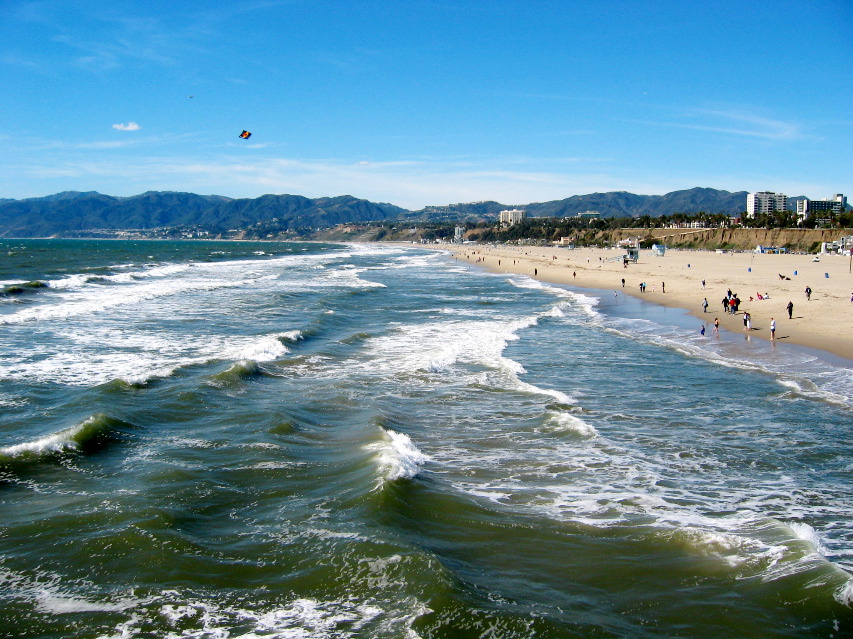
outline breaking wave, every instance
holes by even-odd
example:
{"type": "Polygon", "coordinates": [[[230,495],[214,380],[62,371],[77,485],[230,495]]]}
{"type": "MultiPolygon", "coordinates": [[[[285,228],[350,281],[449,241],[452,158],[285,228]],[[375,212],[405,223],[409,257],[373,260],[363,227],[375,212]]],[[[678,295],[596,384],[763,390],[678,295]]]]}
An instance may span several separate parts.
{"type": "Polygon", "coordinates": [[[7,462],[19,460],[28,461],[70,452],[87,452],[105,445],[110,441],[118,438],[119,433],[132,429],[132,425],[104,414],[95,414],[74,426],[34,440],[0,448],[0,462],[7,462]]]}

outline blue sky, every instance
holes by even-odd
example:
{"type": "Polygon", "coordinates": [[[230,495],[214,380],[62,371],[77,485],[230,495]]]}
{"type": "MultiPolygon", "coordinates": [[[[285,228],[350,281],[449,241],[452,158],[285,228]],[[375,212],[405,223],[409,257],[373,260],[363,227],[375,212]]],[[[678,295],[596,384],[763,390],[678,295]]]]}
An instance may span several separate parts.
{"type": "Polygon", "coordinates": [[[698,186],[738,191],[770,190],[821,199],[839,191],[852,196],[853,91],[853,3],[848,0],[803,1],[477,0],[269,0],[197,1],[3,0],[0,9],[0,198],[38,197],[66,190],[94,191],[122,197],[159,189],[241,197],[286,193],[315,197],[347,194],[410,208],[486,199],[521,205],[606,190],[656,194],[698,186]],[[253,132],[249,140],[237,139],[243,128],[253,132]]]}

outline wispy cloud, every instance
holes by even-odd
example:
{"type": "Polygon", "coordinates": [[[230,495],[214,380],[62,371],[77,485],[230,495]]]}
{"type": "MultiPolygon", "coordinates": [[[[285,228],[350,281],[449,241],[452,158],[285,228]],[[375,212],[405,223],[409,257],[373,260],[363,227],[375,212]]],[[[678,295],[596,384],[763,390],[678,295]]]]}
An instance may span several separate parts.
{"type": "MultiPolygon", "coordinates": [[[[123,67],[130,61],[140,61],[161,66],[172,66],[190,51],[206,42],[205,38],[213,37],[189,13],[180,19],[167,20],[162,16],[102,7],[94,11],[82,6],[70,13],[53,2],[23,2],[9,14],[25,28],[37,27],[38,37],[45,39],[44,49],[56,48],[47,42],[63,44],[77,55],[64,56],[64,61],[87,70],[101,72],[123,67]]],[[[35,62],[11,58],[7,56],[1,62],[8,64],[37,64],[35,62]]],[[[41,56],[34,53],[33,58],[38,61],[41,56]]],[[[46,63],[38,63],[38,68],[46,67],[46,63]]]]}
{"type": "Polygon", "coordinates": [[[136,122],[131,121],[126,124],[122,123],[113,124],[111,128],[122,131],[135,131],[141,128],[136,122]]]}
{"type": "Polygon", "coordinates": [[[39,70],[40,67],[38,63],[32,59],[13,54],[7,54],[0,55],[0,64],[19,67],[22,67],[29,70],[39,70]]]}
{"type": "Polygon", "coordinates": [[[56,190],[94,190],[114,195],[130,195],[150,190],[172,190],[212,193],[233,197],[255,197],[267,193],[288,193],[315,197],[347,194],[375,201],[390,202],[412,210],[428,205],[493,199],[510,205],[564,198],[574,194],[613,189],[614,185],[645,190],[646,186],[635,182],[627,184],[610,175],[578,167],[562,171],[540,164],[521,165],[518,159],[486,159],[462,161],[436,158],[383,161],[360,159],[334,159],[248,158],[231,155],[212,160],[154,157],[117,160],[115,156],[83,159],[79,154],[61,162],[0,163],[0,175],[11,185],[14,179],[19,187],[7,192],[26,197],[39,194],[20,194],[20,185],[30,180],[57,182],[56,190]]]}
{"type": "Polygon", "coordinates": [[[150,61],[163,65],[173,63],[173,57],[171,53],[173,46],[167,42],[165,36],[152,36],[145,34],[110,34],[106,32],[100,41],[83,39],[67,34],[57,36],[53,39],[75,49],[83,53],[74,60],[78,66],[97,71],[118,68],[128,59],[150,61]]]}
{"type": "Polygon", "coordinates": [[[789,141],[807,138],[798,124],[762,116],[742,110],[727,110],[695,108],[683,112],[677,121],[645,121],[646,124],[704,131],[739,136],[781,141],[789,141]]]}
{"type": "MultiPolygon", "coordinates": [[[[437,158],[389,161],[320,159],[312,160],[281,158],[248,159],[231,156],[212,161],[154,158],[118,162],[111,160],[81,162],[72,160],[66,166],[31,166],[26,171],[30,176],[74,178],[69,182],[85,184],[87,189],[118,195],[128,195],[149,190],[176,190],[218,194],[234,197],[256,197],[265,193],[288,193],[315,197],[347,194],[375,201],[390,202],[412,210],[428,205],[493,199],[510,205],[565,198],[578,193],[613,190],[616,185],[646,193],[649,185],[636,182],[626,183],[611,175],[578,167],[573,170],[555,171],[540,164],[522,165],[517,159],[476,161],[443,161],[437,158]]],[[[62,188],[71,188],[66,180],[62,188]]]]}

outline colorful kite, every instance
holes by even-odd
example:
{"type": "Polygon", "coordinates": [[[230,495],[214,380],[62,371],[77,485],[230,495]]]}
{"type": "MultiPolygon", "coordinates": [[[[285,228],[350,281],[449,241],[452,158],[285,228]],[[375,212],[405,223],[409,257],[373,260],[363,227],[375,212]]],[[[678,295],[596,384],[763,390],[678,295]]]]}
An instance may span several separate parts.
{"type": "Polygon", "coordinates": [[[244,130],[243,130],[239,137],[243,139],[247,139],[251,136],[251,132],[244,130]]]}

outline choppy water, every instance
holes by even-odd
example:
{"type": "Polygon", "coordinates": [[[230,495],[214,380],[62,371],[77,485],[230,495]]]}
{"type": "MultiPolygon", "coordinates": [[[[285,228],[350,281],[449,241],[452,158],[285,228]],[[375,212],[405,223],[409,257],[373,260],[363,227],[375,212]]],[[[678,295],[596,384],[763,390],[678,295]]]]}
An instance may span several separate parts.
{"type": "Polygon", "coordinates": [[[1,240],[0,256],[0,635],[19,637],[840,637],[853,635],[853,442],[853,372],[848,364],[802,349],[729,335],[699,337],[696,320],[631,299],[576,292],[519,277],[484,273],[437,252],[369,245],[1,240]]]}

